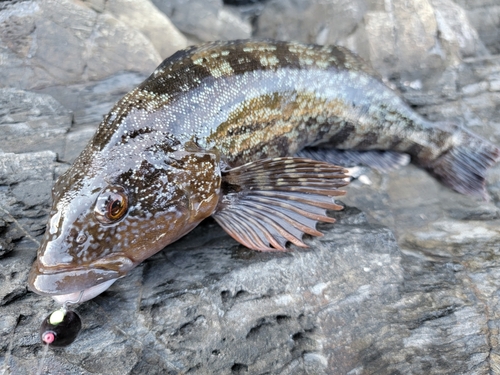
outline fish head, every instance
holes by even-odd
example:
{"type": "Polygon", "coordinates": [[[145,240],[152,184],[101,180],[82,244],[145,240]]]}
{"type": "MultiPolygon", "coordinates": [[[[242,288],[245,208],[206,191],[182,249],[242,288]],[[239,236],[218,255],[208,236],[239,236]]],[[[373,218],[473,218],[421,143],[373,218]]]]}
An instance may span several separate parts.
{"type": "Polygon", "coordinates": [[[113,156],[113,152],[107,152],[105,158],[96,153],[90,158],[85,156],[88,150],[79,157],[71,168],[56,181],[52,191],[53,203],[45,233],[29,276],[29,288],[38,294],[51,296],[59,303],[70,301],[82,302],[97,296],[141,262],[192,230],[198,223],[213,213],[219,201],[220,178],[219,156],[215,153],[188,150],[181,148],[164,153],[150,149],[140,154],[124,157],[122,152],[113,156]]]}

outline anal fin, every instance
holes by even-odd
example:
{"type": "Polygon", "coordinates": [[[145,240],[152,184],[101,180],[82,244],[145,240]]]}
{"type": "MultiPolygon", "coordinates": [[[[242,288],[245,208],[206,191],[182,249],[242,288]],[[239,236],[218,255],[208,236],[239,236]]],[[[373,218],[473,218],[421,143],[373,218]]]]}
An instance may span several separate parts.
{"type": "Polygon", "coordinates": [[[259,160],[223,172],[222,179],[223,197],[213,217],[233,238],[247,247],[255,250],[266,251],[286,250],[286,243],[290,242],[301,247],[308,247],[302,240],[303,235],[321,236],[323,234],[315,229],[317,222],[334,222],[335,220],[326,215],[326,209],[339,210],[343,207],[335,203],[334,198],[346,194],[341,188],[349,183],[345,168],[324,162],[301,158],[285,157],[281,158],[259,160]]]}
{"type": "Polygon", "coordinates": [[[402,166],[407,165],[410,161],[410,156],[404,153],[393,151],[371,150],[341,150],[332,148],[313,147],[306,148],[298,152],[296,156],[319,160],[334,164],[341,165],[345,167],[351,167],[363,165],[373,168],[381,172],[386,172],[400,168],[402,166]]]}

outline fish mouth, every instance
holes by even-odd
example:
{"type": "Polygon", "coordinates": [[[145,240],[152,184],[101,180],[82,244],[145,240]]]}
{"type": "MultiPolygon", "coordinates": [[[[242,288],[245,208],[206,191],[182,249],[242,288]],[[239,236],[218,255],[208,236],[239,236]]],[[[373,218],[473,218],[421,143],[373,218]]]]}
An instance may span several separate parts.
{"type": "Polygon", "coordinates": [[[100,294],[110,287],[116,280],[124,276],[122,273],[114,270],[95,268],[89,269],[54,270],[41,272],[37,265],[36,261],[30,272],[28,283],[29,288],[34,292],[41,295],[50,296],[57,302],[62,304],[66,302],[83,302],[91,299],[100,294]]]}
{"type": "Polygon", "coordinates": [[[109,288],[117,279],[112,279],[105,282],[83,290],[71,293],[60,295],[52,295],[52,297],[56,302],[61,304],[70,303],[78,303],[87,301],[95,297],[103,292],[109,288]]]}

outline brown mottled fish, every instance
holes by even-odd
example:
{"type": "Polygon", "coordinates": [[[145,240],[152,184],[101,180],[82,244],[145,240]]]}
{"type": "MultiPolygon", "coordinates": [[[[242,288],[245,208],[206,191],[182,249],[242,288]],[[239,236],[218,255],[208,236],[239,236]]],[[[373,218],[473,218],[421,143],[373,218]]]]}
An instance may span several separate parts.
{"type": "Polygon", "coordinates": [[[457,192],[485,197],[484,178],[487,169],[499,158],[500,150],[471,132],[453,124],[429,122],[415,113],[359,58],[345,48],[270,41],[232,41],[211,43],[180,51],[164,61],[148,79],[118,102],[99,126],[95,135],[70,169],[57,180],[53,189],[53,204],[45,235],[29,277],[30,288],[37,293],[51,296],[61,303],[81,297],[81,301],[93,298],[144,260],[190,231],[210,215],[237,241],[254,250],[284,250],[287,242],[303,247],[302,234],[321,236],[314,226],[320,221],[333,222],[326,214],[327,209],[340,209],[333,199],[345,192],[338,189],[347,184],[345,170],[327,162],[342,160],[349,163],[360,160],[378,167],[399,162],[402,152],[457,192]]]}

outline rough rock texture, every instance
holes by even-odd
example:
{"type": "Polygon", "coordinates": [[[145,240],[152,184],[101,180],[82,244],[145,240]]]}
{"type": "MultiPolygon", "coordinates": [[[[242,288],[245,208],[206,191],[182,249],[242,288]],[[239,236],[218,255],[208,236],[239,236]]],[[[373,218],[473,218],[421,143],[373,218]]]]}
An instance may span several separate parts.
{"type": "Polygon", "coordinates": [[[446,68],[456,65],[462,57],[481,55],[486,53],[486,49],[468,20],[465,11],[450,0],[373,1],[355,0],[329,0],[325,1],[313,0],[271,0],[256,21],[256,36],[296,40],[312,43],[345,45],[359,54],[371,63],[374,68],[384,76],[404,81],[422,80],[431,84],[446,68]]]}
{"type": "Polygon", "coordinates": [[[159,53],[163,60],[180,49],[187,47],[188,43],[186,37],[178,31],[171,21],[148,0],[107,0],[104,9],[126,24],[142,32],[151,42],[159,53]]]}
{"type": "Polygon", "coordinates": [[[250,38],[252,30],[249,22],[242,20],[238,13],[227,7],[223,7],[223,0],[152,0],[155,5],[170,18],[175,25],[183,32],[195,40],[202,41],[241,39],[250,38]]]}
{"type": "Polygon", "coordinates": [[[472,25],[474,26],[484,43],[492,53],[500,53],[500,5],[497,1],[487,0],[455,0],[455,2],[465,9],[472,25]]]}
{"type": "Polygon", "coordinates": [[[57,100],[74,115],[71,130],[66,136],[64,142],[64,151],[59,154],[59,159],[71,162],[77,157],[95,131],[97,124],[101,121],[103,117],[121,97],[145,79],[146,75],[130,72],[123,72],[97,82],[89,82],[71,85],[55,86],[44,88],[36,91],[39,93],[48,94],[57,100]]]}
{"type": "Polygon", "coordinates": [[[352,33],[362,19],[367,10],[367,3],[362,0],[338,0],[316,1],[278,0],[272,0],[266,4],[262,13],[257,20],[256,31],[256,36],[285,40],[296,40],[309,43],[328,44],[336,44],[343,37],[352,33]]]}
{"type": "MultiPolygon", "coordinates": [[[[500,374],[500,210],[500,166],[494,166],[487,181],[491,202],[483,202],[451,192],[423,171],[411,165],[385,175],[362,167],[356,173],[362,176],[349,185],[345,211],[333,213],[338,223],[319,226],[326,236],[307,240],[310,249],[291,248],[289,253],[264,254],[250,251],[237,244],[210,219],[184,238],[149,259],[99,297],[77,307],[85,326],[76,342],[67,348],[44,352],[38,337],[39,322],[56,307],[51,300],[26,291],[27,274],[43,231],[50,204],[50,187],[78,154],[112,104],[153,70],[159,53],[139,25],[132,26],[112,11],[113,0],[91,0],[84,2],[0,2],[0,142],[0,374],[334,374],[500,374]]],[[[492,11],[496,5],[488,1],[463,2],[467,12],[446,0],[382,1],[272,1],[255,4],[256,33],[260,33],[269,8],[283,6],[275,16],[275,31],[292,30],[294,39],[314,41],[322,35],[358,48],[397,87],[417,111],[431,119],[456,121],[500,145],[500,60],[493,40],[486,37],[498,32],[498,23],[486,21],[482,30],[473,13],[492,11]],[[326,15],[335,19],[333,5],[346,19],[326,24],[326,15]]],[[[176,3],[180,14],[195,25],[203,25],[190,2],[176,3]]],[[[219,23],[201,33],[221,37],[219,23]]],[[[206,4],[207,14],[213,14],[212,4],[206,4]]]]}
{"type": "Polygon", "coordinates": [[[72,114],[51,96],[37,94],[30,92],[14,89],[5,88],[0,90],[0,131],[3,141],[0,151],[20,153],[30,151],[52,150],[61,154],[63,150],[66,134],[71,125],[72,114]]]}
{"type": "Polygon", "coordinates": [[[161,60],[160,56],[149,40],[140,32],[121,22],[107,13],[98,13],[81,3],[67,0],[47,0],[39,2],[31,1],[8,2],[0,15],[0,86],[33,89],[55,85],[102,79],[123,70],[147,73],[151,72],[161,60]]]}

